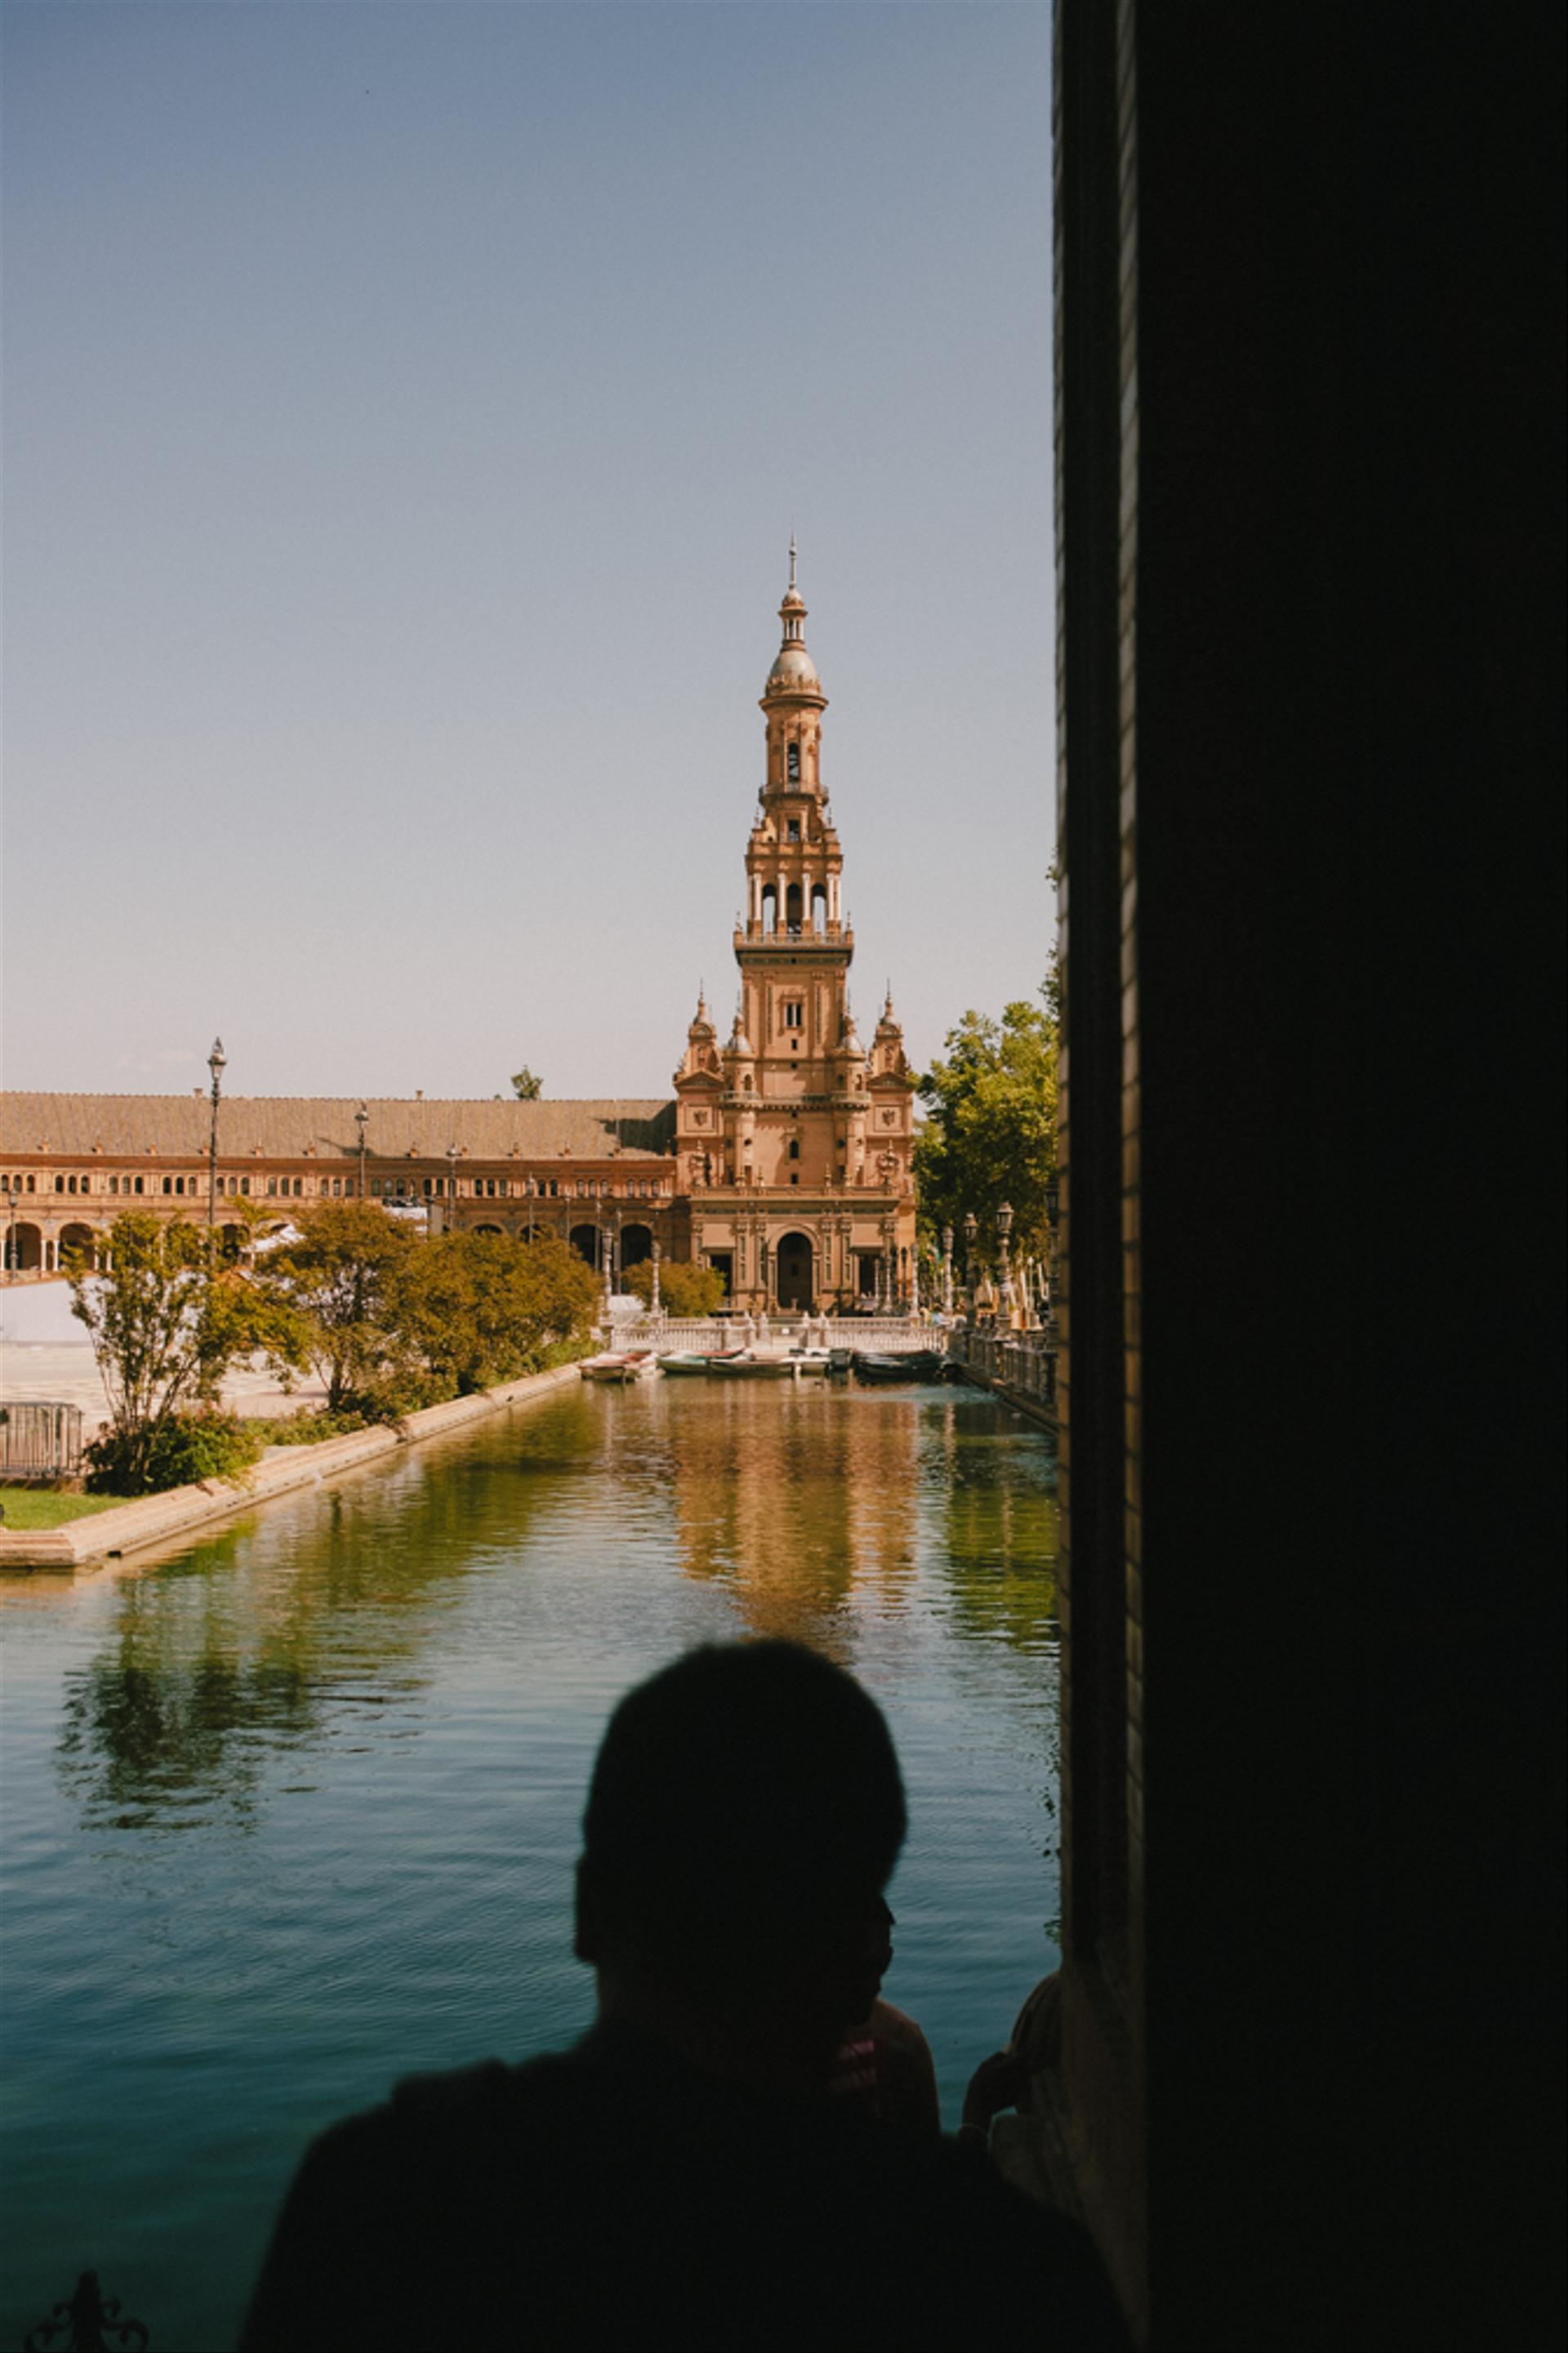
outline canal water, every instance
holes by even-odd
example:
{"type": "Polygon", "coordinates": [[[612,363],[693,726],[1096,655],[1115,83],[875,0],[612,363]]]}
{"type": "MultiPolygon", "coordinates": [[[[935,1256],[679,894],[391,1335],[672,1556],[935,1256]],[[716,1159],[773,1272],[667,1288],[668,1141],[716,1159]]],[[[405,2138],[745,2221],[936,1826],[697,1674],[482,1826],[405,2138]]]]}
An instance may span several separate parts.
{"type": "Polygon", "coordinates": [[[1004,2039],[1022,1996],[1056,1960],[1058,1661],[1055,1479],[1047,1440],[978,1391],[668,1380],[626,1389],[576,1389],[325,1491],[285,1501],[155,1567],[70,1583],[10,1579],[0,1594],[5,1659],[2,1740],[5,2267],[0,2343],[16,2343],[88,2265],[152,2330],[156,2353],[205,2353],[231,2342],[280,2191],[310,2136],[405,2073],[558,2047],[588,2022],[592,1983],[570,1953],[571,1879],[582,1799],[597,1736],[621,1690],[700,1639],[782,1634],[818,1646],[860,1676],[889,1716],[910,1790],[910,1834],[891,1890],[897,1952],[886,1990],[921,2021],[932,2044],[950,2127],[972,2065],[1004,2039]]]}

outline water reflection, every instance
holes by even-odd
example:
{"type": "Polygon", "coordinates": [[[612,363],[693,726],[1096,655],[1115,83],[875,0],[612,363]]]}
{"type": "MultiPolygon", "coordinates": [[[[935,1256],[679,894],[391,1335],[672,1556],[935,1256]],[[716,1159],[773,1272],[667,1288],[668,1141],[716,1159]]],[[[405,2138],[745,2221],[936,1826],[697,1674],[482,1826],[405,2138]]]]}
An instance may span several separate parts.
{"type": "Polygon", "coordinates": [[[58,1757],[63,1779],[91,1823],[123,1829],[194,1827],[219,1806],[242,1826],[254,1821],[258,1788],[270,1756],[320,1745],[368,1711],[395,1707],[426,1689],[430,1676],[421,1662],[435,1620],[460,1591],[476,1556],[500,1541],[519,1542],[533,1501],[524,1485],[460,1458],[426,1461],[400,1476],[367,1481],[226,1532],[165,1568],[126,1578],[120,1587],[112,1641],[99,1656],[66,1674],[58,1757]]]}
{"type": "Polygon", "coordinates": [[[716,1410],[677,1415],[671,1432],[676,1457],[675,1527],[681,1564],[689,1577],[726,1582],[749,1632],[806,1641],[841,1658],[847,1651],[847,1614],[858,1589],[891,1606],[915,1567],[917,1424],[911,1413],[814,1383],[780,1397],[769,1385],[743,1384],[714,1392],[716,1410]]]}
{"type": "Polygon", "coordinates": [[[122,1576],[0,1596],[6,1617],[6,2040],[32,2153],[9,2186],[13,2232],[50,2289],[90,2254],[127,2280],[126,2247],[163,2266],[145,2301],[160,2347],[230,2344],[266,2226],[307,2138],[329,2117],[381,2098],[395,2073],[561,2044],[585,2021],[590,1989],[571,1954],[570,1894],[584,1784],[607,1710],[620,1690],[689,1643],[747,1630],[802,1637],[848,1661],[887,1706],[903,1763],[913,1829],[900,1871],[900,1952],[892,1986],[931,2036],[950,2124],[976,2057],[994,2043],[1052,1954],[1039,1934],[1058,1908],[1051,1785],[1057,1738],[1053,1499],[1046,1443],[993,1400],[952,1389],[854,1391],[674,1382],[575,1391],[342,1484],[282,1501],[188,1552],[122,1576]],[[134,2116],[132,2141],[103,2136],[104,2116],[134,2116]]]}
{"type": "MultiPolygon", "coordinates": [[[[486,1645],[527,1643],[517,1620],[536,1575],[579,1655],[594,1651],[595,1620],[571,1583],[609,1543],[635,1540],[726,1600],[746,1631],[804,1640],[852,1664],[868,1616],[889,1629],[937,1610],[964,1637],[1037,1656],[1055,1648],[1057,1520],[1050,1454],[1037,1434],[990,1400],[964,1391],[847,1392],[834,1387],[669,1383],[641,1392],[571,1394],[477,1440],[270,1512],[119,1587],[109,1641],[65,1676],[58,1761],[66,1785],[89,1821],[124,1829],[186,1827],[222,1811],[242,1826],[253,1823],[268,1757],[312,1751],[372,1722],[420,1726],[419,1701],[439,1671],[437,1630],[467,1609],[486,1645]]],[[[668,1608],[656,1575],[643,1607],[653,1621],[668,1608]]]]}
{"type": "Polygon", "coordinates": [[[946,1419],[940,1434],[940,1465],[931,1482],[941,1494],[942,1546],[957,1621],[968,1631],[996,1636],[1026,1652],[1054,1649],[1058,1640],[1056,1573],[1059,1535],[1053,1457],[1032,1430],[1010,1414],[1000,1419],[990,1404],[962,1399],[946,1419]]]}

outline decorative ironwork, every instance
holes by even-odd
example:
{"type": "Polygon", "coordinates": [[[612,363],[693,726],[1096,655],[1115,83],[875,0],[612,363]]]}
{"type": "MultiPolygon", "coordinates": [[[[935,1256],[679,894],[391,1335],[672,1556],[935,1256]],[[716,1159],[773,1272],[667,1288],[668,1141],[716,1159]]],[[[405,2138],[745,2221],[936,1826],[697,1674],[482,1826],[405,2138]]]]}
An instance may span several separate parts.
{"type": "Polygon", "coordinates": [[[49,2315],[28,2331],[23,2340],[24,2353],[145,2353],[150,2342],[148,2328],[141,2320],[122,2314],[119,2300],[103,2298],[96,2271],[87,2269],[79,2276],[71,2299],[55,2304],[49,2315]]]}

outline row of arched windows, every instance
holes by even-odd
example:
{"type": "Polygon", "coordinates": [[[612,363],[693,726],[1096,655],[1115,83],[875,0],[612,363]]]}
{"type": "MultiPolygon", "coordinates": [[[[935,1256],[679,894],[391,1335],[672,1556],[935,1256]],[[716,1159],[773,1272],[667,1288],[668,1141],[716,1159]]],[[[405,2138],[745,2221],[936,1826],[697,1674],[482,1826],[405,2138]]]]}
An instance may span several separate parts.
{"type": "MultiPolygon", "coordinates": [[[[15,1175],[0,1174],[0,1193],[37,1194],[87,1195],[96,1190],[119,1198],[150,1196],[205,1199],[211,1178],[205,1174],[110,1174],[100,1176],[97,1187],[86,1173],[61,1172],[39,1176],[38,1172],[18,1172],[15,1175]]],[[[657,1198],[668,1193],[668,1179],[563,1179],[529,1177],[522,1180],[475,1176],[468,1186],[458,1178],[453,1188],[459,1195],[469,1189],[475,1198],[549,1197],[657,1198]]],[[[258,1195],[268,1198],[354,1198],[360,1188],[354,1176],[257,1176],[218,1172],[219,1197],[258,1195]]],[[[451,1181],[447,1176],[371,1176],[367,1187],[371,1196],[386,1199],[444,1197],[451,1181]]]]}

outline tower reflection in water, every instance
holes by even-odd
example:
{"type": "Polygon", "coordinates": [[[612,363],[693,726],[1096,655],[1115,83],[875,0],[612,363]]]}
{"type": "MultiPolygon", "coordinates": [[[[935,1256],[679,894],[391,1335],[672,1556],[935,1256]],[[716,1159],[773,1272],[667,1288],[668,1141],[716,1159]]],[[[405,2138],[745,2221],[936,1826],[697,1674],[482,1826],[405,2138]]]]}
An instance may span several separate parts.
{"type": "Polygon", "coordinates": [[[847,1655],[850,1615],[867,1608],[894,1618],[920,1605],[947,1609],[957,1630],[1044,1654],[1055,1651],[1057,1524],[1053,1461],[1038,1437],[988,1400],[959,1392],[847,1392],[812,1383],[782,1399],[769,1385],[738,1386],[708,1401],[720,1409],[672,1415],[668,1438],[676,1457],[676,1533],[687,1575],[725,1584],[748,1631],[813,1642],[837,1656],[847,1655]]]}

